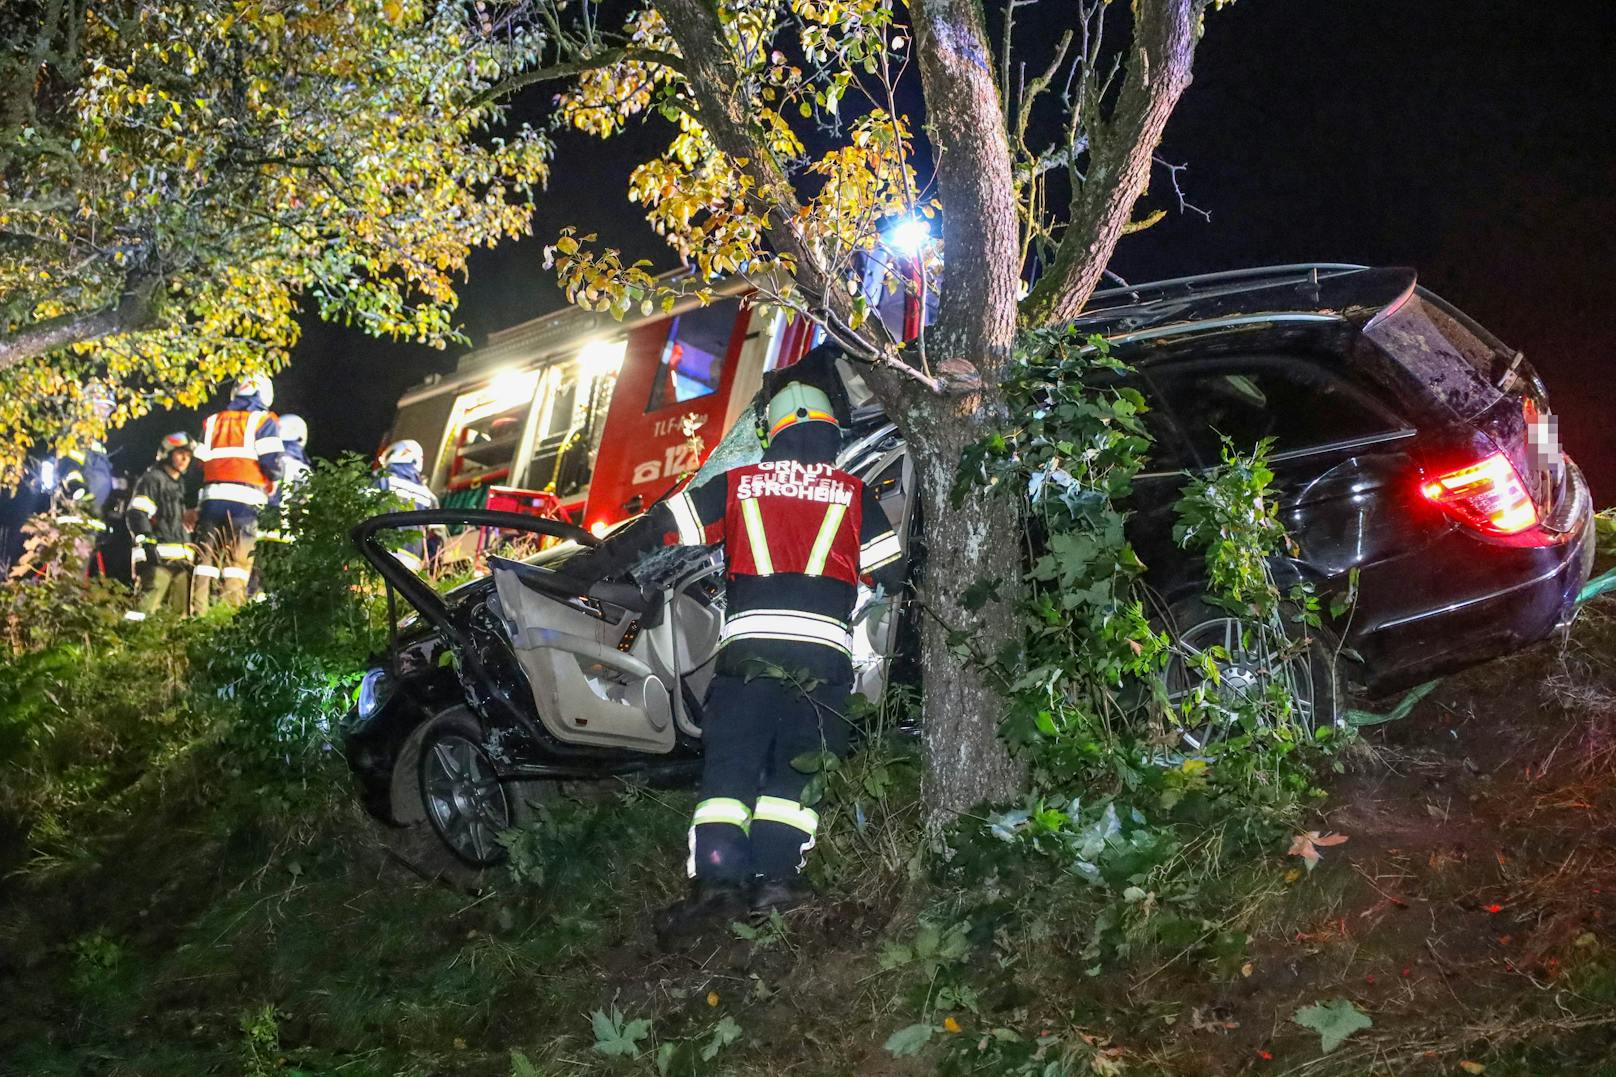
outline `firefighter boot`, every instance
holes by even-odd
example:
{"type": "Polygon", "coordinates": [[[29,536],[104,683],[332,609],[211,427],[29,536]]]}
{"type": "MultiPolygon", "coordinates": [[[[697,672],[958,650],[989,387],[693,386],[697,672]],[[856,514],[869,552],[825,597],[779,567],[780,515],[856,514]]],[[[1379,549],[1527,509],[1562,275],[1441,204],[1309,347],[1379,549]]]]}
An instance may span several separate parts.
{"type": "Polygon", "coordinates": [[[785,913],[811,902],[816,895],[808,880],[800,874],[782,878],[759,877],[754,880],[749,892],[750,912],[753,919],[768,919],[773,912],[785,913]]]}
{"type": "Polygon", "coordinates": [[[730,923],[746,918],[748,906],[745,886],[739,882],[696,878],[692,881],[688,897],[666,908],[657,920],[656,931],[659,942],[665,947],[674,947],[691,942],[710,929],[727,929],[730,923]]]}

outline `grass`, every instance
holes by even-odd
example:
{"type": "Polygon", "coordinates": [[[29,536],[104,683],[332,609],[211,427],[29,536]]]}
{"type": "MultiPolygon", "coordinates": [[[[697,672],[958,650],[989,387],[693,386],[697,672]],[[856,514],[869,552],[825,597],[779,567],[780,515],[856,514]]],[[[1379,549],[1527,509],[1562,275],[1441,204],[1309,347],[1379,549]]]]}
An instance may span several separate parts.
{"type": "Polygon", "coordinates": [[[548,802],[536,827],[516,843],[511,871],[480,895],[422,881],[400,865],[345,791],[339,763],[317,774],[306,800],[267,809],[251,789],[220,798],[205,755],[179,755],[133,790],[73,855],[23,870],[0,899],[0,1073],[38,1075],[342,1074],[346,1075],[715,1074],[1460,1074],[1470,1062],[1489,1074],[1610,1074],[1616,1025],[1615,844],[1616,623],[1601,602],[1570,639],[1447,681],[1405,720],[1382,728],[1353,753],[1304,827],[1347,835],[1310,874],[1285,854],[1290,834],[1225,816],[1174,825],[1170,852],[1144,863],[1134,895],[1081,883],[1056,861],[1017,854],[986,834],[960,841],[951,859],[921,854],[916,765],[905,747],[867,752],[837,776],[815,865],[826,899],[751,938],[720,938],[688,953],[661,954],[648,926],[656,909],[679,893],[690,794],[610,784],[548,802]],[[1302,1007],[1342,998],[1373,1021],[1330,1052],[1291,1018],[1302,1007]]]}

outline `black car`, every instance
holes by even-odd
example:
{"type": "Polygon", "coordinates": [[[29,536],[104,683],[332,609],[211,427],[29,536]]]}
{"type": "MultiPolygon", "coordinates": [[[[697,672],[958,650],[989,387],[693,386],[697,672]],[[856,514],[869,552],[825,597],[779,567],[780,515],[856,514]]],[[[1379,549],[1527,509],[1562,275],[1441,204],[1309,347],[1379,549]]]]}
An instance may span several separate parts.
{"type": "MultiPolygon", "coordinates": [[[[1592,505],[1585,481],[1557,444],[1544,387],[1524,358],[1418,283],[1412,270],[1307,264],[1171,280],[1095,294],[1076,329],[1105,336],[1149,401],[1156,456],[1134,486],[1129,531],[1165,624],[1185,654],[1220,645],[1221,691],[1240,691],[1271,675],[1285,678],[1307,722],[1336,721],[1341,679],[1381,693],[1512,651],[1568,624],[1593,557],[1592,505]],[[1216,465],[1224,435],[1243,448],[1271,436],[1275,491],[1297,552],[1273,565],[1278,582],[1308,581],[1326,598],[1357,582],[1356,601],[1334,648],[1314,639],[1278,664],[1232,614],[1204,603],[1203,561],[1172,544],[1173,507],[1188,473],[1216,465]]],[[[447,510],[377,517],[354,532],[363,554],[420,615],[367,677],[346,731],[347,755],[370,811],[388,824],[412,828],[460,865],[481,868],[502,858],[496,834],[512,825],[549,782],[636,772],[682,779],[700,760],[700,708],[723,615],[721,552],[677,548],[654,555],[627,580],[602,581],[585,597],[553,585],[547,567],[597,539],[566,524],[498,513],[447,510]],[[491,575],[441,597],[388,553],[380,536],[391,528],[439,523],[542,534],[568,541],[523,561],[490,557],[491,575]]],[[[916,533],[911,469],[899,434],[875,408],[865,408],[848,433],[841,466],[867,479],[906,542],[916,533]]],[[[856,656],[860,692],[880,693],[892,662],[912,648],[912,628],[890,611],[858,622],[856,656]]],[[[1184,731],[1185,750],[1204,748],[1204,731],[1184,731]]]]}

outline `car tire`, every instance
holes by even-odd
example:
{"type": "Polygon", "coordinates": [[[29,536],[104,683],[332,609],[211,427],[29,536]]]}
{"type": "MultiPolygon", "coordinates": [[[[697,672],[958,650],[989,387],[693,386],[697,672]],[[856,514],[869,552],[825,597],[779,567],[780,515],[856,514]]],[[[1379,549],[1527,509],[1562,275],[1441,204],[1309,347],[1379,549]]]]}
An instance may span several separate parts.
{"type": "Polygon", "coordinates": [[[389,850],[419,875],[468,889],[480,889],[508,856],[497,835],[533,822],[537,803],[553,794],[553,783],[506,779],[488,752],[481,725],[463,704],[441,711],[412,732],[403,745],[393,771],[391,794],[393,818],[401,824],[391,837],[389,850]]]}
{"type": "MultiPolygon", "coordinates": [[[[1278,676],[1291,687],[1298,709],[1298,723],[1309,731],[1338,726],[1344,713],[1337,641],[1327,629],[1310,627],[1292,619],[1297,611],[1288,605],[1283,608],[1283,642],[1275,635],[1276,630],[1192,596],[1173,603],[1166,612],[1164,627],[1174,648],[1163,675],[1169,701],[1200,685],[1202,678],[1185,658],[1214,645],[1224,647],[1230,657],[1215,659],[1220,671],[1220,683],[1214,690],[1232,699],[1259,693],[1278,676]],[[1278,668],[1267,663],[1267,655],[1288,650],[1298,644],[1302,646],[1278,668]]],[[[1227,730],[1206,726],[1178,730],[1182,739],[1171,753],[1185,759],[1204,753],[1209,745],[1227,735],[1227,730]]]]}

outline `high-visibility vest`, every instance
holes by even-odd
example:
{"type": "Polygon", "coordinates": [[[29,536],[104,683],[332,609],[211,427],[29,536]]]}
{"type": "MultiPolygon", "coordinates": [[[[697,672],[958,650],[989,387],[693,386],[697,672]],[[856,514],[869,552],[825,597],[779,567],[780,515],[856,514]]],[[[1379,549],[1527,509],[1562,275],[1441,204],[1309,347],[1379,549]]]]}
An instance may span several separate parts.
{"type": "Polygon", "coordinates": [[[278,434],[259,435],[267,424],[274,431],[274,415],[270,412],[229,410],[214,414],[205,421],[202,441],[196,454],[204,463],[203,484],[200,496],[201,501],[219,500],[232,501],[260,508],[266,505],[272,483],[260,466],[258,457],[284,451],[278,434]]]}
{"type": "Polygon", "coordinates": [[[737,467],[699,487],[678,492],[657,507],[665,526],[664,541],[687,545],[724,544],[728,585],[726,620],[720,632],[720,648],[749,641],[815,644],[848,654],[853,643],[850,623],[858,582],[902,559],[902,545],[877,501],[861,479],[830,464],[778,459],[737,467]],[[778,586],[755,586],[762,579],[779,580],[778,586]]]}
{"type": "Polygon", "coordinates": [[[805,464],[783,459],[734,468],[727,473],[728,497],[725,514],[725,539],[729,576],[791,573],[832,578],[856,585],[860,576],[860,539],[863,485],[859,479],[828,464],[805,464]]]}
{"type": "Polygon", "coordinates": [[[429,487],[422,483],[391,472],[382,472],[377,479],[376,485],[382,491],[396,495],[410,502],[416,510],[435,509],[439,507],[438,498],[429,487]]]}

